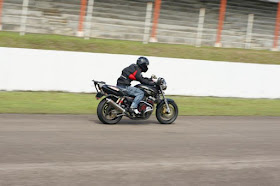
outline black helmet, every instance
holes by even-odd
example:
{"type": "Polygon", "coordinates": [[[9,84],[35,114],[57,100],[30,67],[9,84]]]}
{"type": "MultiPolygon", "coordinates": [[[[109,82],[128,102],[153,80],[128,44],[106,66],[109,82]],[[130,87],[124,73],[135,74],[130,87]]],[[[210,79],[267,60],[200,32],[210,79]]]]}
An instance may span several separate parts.
{"type": "Polygon", "coordinates": [[[141,68],[142,72],[147,72],[149,63],[149,60],[145,57],[139,57],[137,61],[137,65],[141,68]]]}

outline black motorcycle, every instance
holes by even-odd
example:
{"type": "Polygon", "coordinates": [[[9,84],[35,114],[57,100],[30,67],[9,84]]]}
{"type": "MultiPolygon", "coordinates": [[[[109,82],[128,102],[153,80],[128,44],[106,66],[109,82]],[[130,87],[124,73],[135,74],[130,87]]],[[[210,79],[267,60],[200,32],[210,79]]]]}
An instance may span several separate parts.
{"type": "Polygon", "coordinates": [[[116,124],[121,120],[124,115],[134,120],[144,120],[148,119],[151,115],[154,109],[156,103],[156,117],[158,121],[162,124],[169,124],[173,123],[176,119],[178,115],[178,108],[176,103],[171,99],[165,98],[164,92],[167,88],[166,82],[164,78],[157,78],[153,75],[150,79],[157,79],[155,86],[151,86],[140,84],[134,86],[144,91],[145,96],[138,106],[138,111],[141,113],[136,115],[136,114],[128,112],[129,109],[135,97],[130,96],[124,91],[115,86],[108,85],[104,82],[100,81],[93,81],[97,91],[96,98],[99,99],[106,96],[99,104],[97,108],[97,114],[100,121],[105,124],[116,124]]]}

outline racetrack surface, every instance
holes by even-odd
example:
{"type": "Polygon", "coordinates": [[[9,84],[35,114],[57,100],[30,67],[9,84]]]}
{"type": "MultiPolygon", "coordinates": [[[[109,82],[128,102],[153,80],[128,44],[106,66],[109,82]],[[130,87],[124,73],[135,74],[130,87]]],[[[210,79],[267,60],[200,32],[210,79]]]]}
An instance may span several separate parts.
{"type": "Polygon", "coordinates": [[[195,185],[215,185],[228,186],[239,185],[254,186],[259,185],[274,186],[280,186],[280,117],[204,117],[182,116],[178,118],[175,124],[169,125],[160,125],[154,117],[146,121],[133,121],[125,118],[118,125],[105,125],[100,123],[96,115],[36,115],[0,114],[0,186],[19,185],[23,186],[42,185],[72,186],[81,185],[115,185],[119,186],[130,185],[142,185],[155,186],[174,185],[178,186],[195,185]]]}

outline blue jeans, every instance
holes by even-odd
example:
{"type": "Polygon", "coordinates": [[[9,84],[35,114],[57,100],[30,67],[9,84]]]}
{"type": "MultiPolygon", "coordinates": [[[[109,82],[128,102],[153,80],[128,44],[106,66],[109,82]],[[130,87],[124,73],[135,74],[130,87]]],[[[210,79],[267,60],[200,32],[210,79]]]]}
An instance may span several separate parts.
{"type": "Polygon", "coordinates": [[[126,93],[130,96],[135,96],[135,97],[132,104],[131,103],[131,108],[137,108],[138,106],[138,105],[143,98],[144,96],[144,92],[138,88],[130,86],[117,86],[121,89],[125,91],[126,91],[126,93]]]}

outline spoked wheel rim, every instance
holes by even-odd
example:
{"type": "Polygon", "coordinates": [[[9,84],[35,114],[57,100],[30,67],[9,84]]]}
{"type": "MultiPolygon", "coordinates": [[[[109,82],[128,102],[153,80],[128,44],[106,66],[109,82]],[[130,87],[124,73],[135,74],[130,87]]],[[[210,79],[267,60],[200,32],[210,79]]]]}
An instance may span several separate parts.
{"type": "Polygon", "coordinates": [[[174,118],[175,114],[176,114],[174,106],[172,104],[168,104],[170,111],[170,113],[167,113],[167,109],[166,105],[163,105],[160,111],[160,115],[162,119],[166,120],[170,120],[174,118]]]}
{"type": "Polygon", "coordinates": [[[122,115],[118,115],[119,113],[115,108],[108,103],[106,99],[103,99],[99,104],[97,108],[97,115],[100,121],[105,124],[115,124],[119,122],[122,119],[122,115]]]}
{"type": "Polygon", "coordinates": [[[167,113],[167,105],[163,102],[160,103],[157,108],[156,113],[157,120],[162,124],[169,124],[173,123],[176,119],[178,115],[178,107],[176,103],[172,100],[168,100],[168,104],[170,111],[170,113],[167,113]]]}
{"type": "Polygon", "coordinates": [[[108,104],[105,104],[102,110],[102,114],[105,119],[109,120],[113,120],[118,119],[117,115],[117,111],[111,106],[107,103],[108,104]]]}

